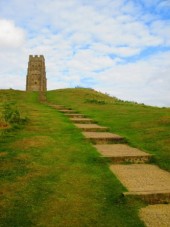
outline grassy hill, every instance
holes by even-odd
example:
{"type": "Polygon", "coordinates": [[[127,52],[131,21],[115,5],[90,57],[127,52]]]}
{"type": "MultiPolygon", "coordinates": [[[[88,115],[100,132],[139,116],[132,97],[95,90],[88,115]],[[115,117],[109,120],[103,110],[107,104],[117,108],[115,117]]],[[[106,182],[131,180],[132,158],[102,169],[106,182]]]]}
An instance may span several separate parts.
{"type": "MultiPolygon", "coordinates": [[[[46,105],[39,102],[38,95],[36,92],[28,93],[20,91],[10,90],[0,90],[0,174],[0,226],[6,227],[15,226],[82,226],[107,226],[128,227],[144,226],[138,217],[138,209],[145,205],[137,200],[127,200],[121,196],[122,191],[126,190],[117,179],[110,171],[107,162],[100,159],[99,155],[89,142],[85,140],[79,130],[71,123],[67,117],[46,105]]],[[[156,108],[130,103],[125,103],[89,89],[80,89],[66,89],[46,92],[49,102],[63,104],[89,116],[98,121],[100,125],[109,126],[110,130],[126,137],[129,143],[134,146],[138,147],[156,155],[155,160],[162,168],[169,169],[168,154],[170,141],[168,136],[170,120],[170,110],[167,108],[156,108]]]]}
{"type": "Polygon", "coordinates": [[[137,104],[133,102],[125,102],[108,96],[108,95],[100,93],[90,89],[85,89],[77,88],[75,89],[62,89],[54,91],[49,91],[47,94],[48,100],[54,103],[63,104],[85,114],[90,117],[94,119],[101,125],[109,127],[111,132],[117,133],[125,137],[128,141],[131,146],[137,147],[151,154],[155,155],[154,162],[162,168],[170,171],[170,108],[160,108],[148,106],[141,104],[137,104]]]}

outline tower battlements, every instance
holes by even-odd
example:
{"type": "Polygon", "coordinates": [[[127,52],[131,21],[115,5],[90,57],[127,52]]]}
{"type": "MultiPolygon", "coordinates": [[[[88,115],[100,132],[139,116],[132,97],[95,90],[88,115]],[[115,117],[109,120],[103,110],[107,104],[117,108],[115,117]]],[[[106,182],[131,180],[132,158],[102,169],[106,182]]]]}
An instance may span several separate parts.
{"type": "Polygon", "coordinates": [[[47,88],[46,83],[47,83],[45,67],[45,59],[43,55],[29,55],[29,59],[27,72],[26,89],[28,91],[39,91],[43,92],[47,90],[47,88]]]}
{"type": "Polygon", "coordinates": [[[43,60],[41,59],[45,60],[43,55],[29,55],[29,60],[43,60]]]}

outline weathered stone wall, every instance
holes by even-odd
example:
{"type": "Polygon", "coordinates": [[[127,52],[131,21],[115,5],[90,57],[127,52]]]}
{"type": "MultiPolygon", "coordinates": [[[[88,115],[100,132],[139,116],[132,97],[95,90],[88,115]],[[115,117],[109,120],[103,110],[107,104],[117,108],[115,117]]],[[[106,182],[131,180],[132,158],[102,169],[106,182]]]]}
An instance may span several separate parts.
{"type": "Polygon", "coordinates": [[[29,58],[27,73],[26,84],[26,90],[29,91],[40,91],[45,92],[47,89],[47,83],[45,67],[45,60],[43,55],[37,56],[39,55],[32,56],[34,55],[30,55],[29,58]]]}

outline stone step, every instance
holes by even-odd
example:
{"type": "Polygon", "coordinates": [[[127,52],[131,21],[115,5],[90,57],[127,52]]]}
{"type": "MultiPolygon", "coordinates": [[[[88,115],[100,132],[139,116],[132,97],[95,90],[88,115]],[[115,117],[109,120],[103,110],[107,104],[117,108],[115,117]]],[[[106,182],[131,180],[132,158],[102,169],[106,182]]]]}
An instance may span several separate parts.
{"type": "Polygon", "coordinates": [[[124,196],[140,197],[143,200],[149,203],[150,204],[165,203],[169,203],[170,201],[170,173],[161,169],[158,167],[154,165],[148,164],[132,164],[130,165],[111,165],[110,168],[111,170],[118,178],[128,190],[128,192],[123,192],[124,196]]]}
{"type": "Polygon", "coordinates": [[[65,109],[65,107],[61,105],[50,104],[49,106],[50,106],[56,109],[60,110],[61,109],[65,109]]]}
{"type": "Polygon", "coordinates": [[[99,153],[101,153],[103,157],[106,157],[110,159],[114,162],[118,163],[122,162],[139,163],[144,163],[149,162],[149,161],[152,156],[152,155],[149,154],[139,150],[140,149],[133,148],[127,145],[123,144],[106,144],[102,145],[95,145],[96,150],[97,149],[99,153]]]}
{"type": "Polygon", "coordinates": [[[120,143],[125,142],[124,138],[118,135],[112,133],[106,132],[83,132],[83,135],[88,139],[95,144],[99,144],[114,143],[120,143]]]}
{"type": "Polygon", "coordinates": [[[75,123],[87,124],[94,123],[94,120],[89,118],[70,118],[71,121],[75,123]]]}
{"type": "Polygon", "coordinates": [[[155,189],[154,191],[138,192],[139,191],[135,192],[136,191],[132,192],[124,192],[123,195],[125,196],[139,198],[148,203],[149,204],[161,204],[170,203],[170,189],[168,190],[159,191],[155,189]]]}
{"type": "Polygon", "coordinates": [[[141,208],[139,215],[141,219],[145,222],[146,226],[151,227],[169,227],[170,225],[170,204],[158,204],[156,205],[151,205],[141,208]]]}
{"type": "Polygon", "coordinates": [[[65,116],[72,118],[84,118],[84,115],[80,114],[72,113],[70,114],[65,114],[65,116]]]}
{"type": "Polygon", "coordinates": [[[63,113],[76,113],[76,111],[69,109],[60,109],[59,111],[63,113]]]}
{"type": "Polygon", "coordinates": [[[103,127],[96,124],[75,124],[75,126],[83,131],[90,132],[104,132],[108,131],[108,128],[107,127],[103,127]]]}

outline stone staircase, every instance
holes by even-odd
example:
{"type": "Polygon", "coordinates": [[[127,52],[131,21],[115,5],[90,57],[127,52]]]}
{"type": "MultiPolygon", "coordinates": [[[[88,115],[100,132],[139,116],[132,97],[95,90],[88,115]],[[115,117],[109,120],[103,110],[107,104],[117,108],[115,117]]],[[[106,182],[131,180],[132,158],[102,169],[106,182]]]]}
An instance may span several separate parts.
{"type": "MultiPolygon", "coordinates": [[[[82,133],[93,145],[96,149],[101,155],[101,158],[107,158],[111,160],[110,169],[117,177],[127,189],[129,191],[121,193],[125,196],[132,197],[138,197],[145,201],[149,204],[164,204],[170,202],[170,173],[165,171],[154,165],[149,163],[152,157],[152,155],[138,149],[131,147],[126,143],[126,139],[119,135],[108,132],[109,128],[97,125],[95,121],[80,114],[75,111],[59,105],[49,105],[52,107],[65,114],[74,123],[77,128],[81,129],[82,133]]],[[[142,217],[148,227],[149,225],[145,219],[145,217],[142,217]]],[[[143,213],[146,213],[145,210],[142,210],[143,213]]],[[[167,207],[163,209],[167,211],[167,207]]],[[[170,206],[168,205],[161,205],[163,206],[170,206]]],[[[166,226],[170,226],[170,224],[166,226]]]]}

